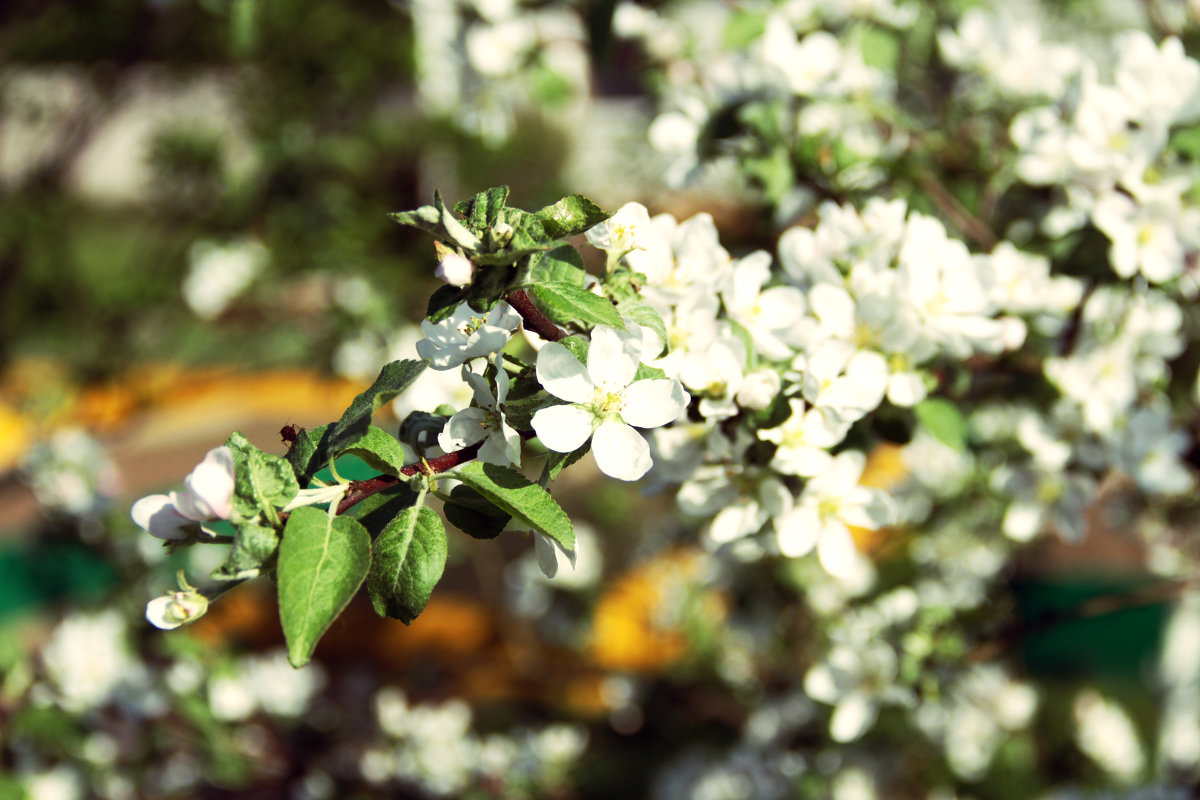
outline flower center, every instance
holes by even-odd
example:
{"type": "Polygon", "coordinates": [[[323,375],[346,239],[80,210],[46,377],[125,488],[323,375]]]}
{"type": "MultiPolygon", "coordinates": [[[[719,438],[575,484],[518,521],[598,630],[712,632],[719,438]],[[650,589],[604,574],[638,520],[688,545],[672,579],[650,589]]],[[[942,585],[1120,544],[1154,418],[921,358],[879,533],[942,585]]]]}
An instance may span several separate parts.
{"type": "Polygon", "coordinates": [[[486,321],[484,318],[473,316],[460,324],[457,329],[463,336],[469,336],[485,325],[486,321]]]}
{"type": "Polygon", "coordinates": [[[620,415],[624,404],[624,399],[620,393],[615,393],[607,392],[602,389],[596,388],[592,407],[597,416],[605,419],[620,415]]]}

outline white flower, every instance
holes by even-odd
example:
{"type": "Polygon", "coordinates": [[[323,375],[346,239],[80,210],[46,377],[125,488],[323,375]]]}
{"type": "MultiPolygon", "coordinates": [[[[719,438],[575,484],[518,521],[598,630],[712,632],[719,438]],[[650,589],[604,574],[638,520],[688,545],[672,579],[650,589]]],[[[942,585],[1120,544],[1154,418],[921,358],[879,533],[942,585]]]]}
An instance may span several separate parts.
{"type": "Polygon", "coordinates": [[[434,273],[436,277],[452,286],[462,287],[471,283],[474,272],[474,267],[471,261],[463,256],[455,253],[451,253],[444,257],[439,263],[434,273]]]}
{"type": "Polygon", "coordinates": [[[462,410],[452,416],[438,437],[438,445],[448,453],[482,442],[477,457],[483,461],[504,466],[520,466],[521,437],[505,420],[503,411],[510,385],[510,379],[502,364],[502,356],[498,355],[495,360],[496,378],[496,391],[494,397],[485,377],[471,372],[464,367],[462,376],[473,389],[476,406],[462,410]]]}
{"type": "Polygon", "coordinates": [[[521,317],[506,303],[501,301],[482,317],[466,303],[460,304],[451,316],[436,323],[431,323],[427,320],[421,321],[421,328],[426,337],[416,343],[416,352],[436,370],[447,370],[461,365],[470,359],[490,355],[502,349],[519,324],[521,317]]]}
{"type": "Polygon", "coordinates": [[[826,470],[832,461],[829,449],[841,442],[850,426],[843,421],[816,408],[807,408],[803,400],[793,397],[789,402],[792,414],[777,428],[759,430],[758,438],[775,443],[778,447],[771,463],[772,468],[785,474],[804,476],[815,476],[826,470]]]}
{"type": "Polygon", "coordinates": [[[206,613],[209,603],[208,598],[193,589],[187,589],[168,594],[150,601],[146,606],[145,617],[150,623],[163,630],[171,630],[196,619],[206,613]]]}
{"type": "Polygon", "coordinates": [[[136,502],[131,509],[131,516],[135,523],[156,537],[167,540],[182,540],[189,536],[187,529],[197,523],[230,518],[232,511],[232,498],[235,480],[232,452],[226,445],[210,450],[204,459],[184,480],[186,491],[148,496],[136,502]]]}
{"type": "Polygon", "coordinates": [[[552,451],[568,453],[580,448],[590,437],[597,466],[607,475],[623,480],[636,480],[644,475],[652,464],[649,447],[641,435],[631,427],[655,428],[673,421],[682,413],[690,398],[676,379],[651,379],[634,381],[642,349],[642,337],[639,331],[620,331],[607,326],[597,326],[593,332],[586,366],[577,360],[566,347],[558,343],[548,343],[538,354],[536,370],[538,380],[549,393],[571,403],[542,409],[532,417],[532,425],[542,443],[552,451]]]}
{"type": "Polygon", "coordinates": [[[795,508],[775,519],[779,547],[784,556],[795,557],[805,555],[815,547],[821,564],[831,575],[837,577],[854,573],[862,557],[857,550],[848,526],[874,530],[892,524],[895,518],[895,509],[891,498],[881,490],[860,486],[859,482],[865,463],[865,456],[859,451],[845,451],[834,458],[826,471],[808,481],[795,508]]]}
{"type": "Polygon", "coordinates": [[[643,248],[645,237],[654,235],[648,211],[643,205],[635,202],[626,204],[610,217],[594,226],[586,232],[585,236],[592,246],[605,251],[613,258],[618,258],[633,250],[643,248]]]}

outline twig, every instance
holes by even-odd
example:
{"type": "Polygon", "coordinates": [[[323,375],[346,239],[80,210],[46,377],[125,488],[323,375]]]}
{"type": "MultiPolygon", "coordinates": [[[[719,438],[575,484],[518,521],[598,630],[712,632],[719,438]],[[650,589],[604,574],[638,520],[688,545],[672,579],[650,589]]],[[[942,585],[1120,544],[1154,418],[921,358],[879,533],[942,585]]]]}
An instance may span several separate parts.
{"type": "Polygon", "coordinates": [[[537,334],[547,341],[556,341],[565,338],[566,334],[549,320],[545,315],[533,302],[524,290],[519,289],[507,295],[506,300],[523,318],[525,328],[537,334]]]}

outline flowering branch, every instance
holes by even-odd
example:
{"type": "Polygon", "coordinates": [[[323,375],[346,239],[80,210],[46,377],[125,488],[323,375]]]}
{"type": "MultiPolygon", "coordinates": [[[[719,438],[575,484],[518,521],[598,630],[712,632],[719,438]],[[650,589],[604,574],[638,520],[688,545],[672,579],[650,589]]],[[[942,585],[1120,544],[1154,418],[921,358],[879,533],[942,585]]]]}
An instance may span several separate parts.
{"type": "Polygon", "coordinates": [[[525,328],[537,334],[547,341],[557,341],[567,336],[564,332],[550,321],[545,315],[532,301],[524,290],[519,289],[507,295],[506,300],[522,317],[525,328]]]}

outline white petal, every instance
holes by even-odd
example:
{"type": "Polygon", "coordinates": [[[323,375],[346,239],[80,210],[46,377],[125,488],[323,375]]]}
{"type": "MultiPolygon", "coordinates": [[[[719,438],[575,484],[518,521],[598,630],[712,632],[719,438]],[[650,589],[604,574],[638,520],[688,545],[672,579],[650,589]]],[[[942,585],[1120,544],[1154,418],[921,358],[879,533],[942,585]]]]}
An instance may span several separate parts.
{"type": "Polygon", "coordinates": [[[862,690],[856,690],[845,695],[839,700],[830,723],[830,736],[835,741],[843,743],[854,741],[863,735],[876,720],[878,712],[876,702],[862,690]]]}
{"type": "Polygon", "coordinates": [[[640,332],[619,331],[612,327],[600,325],[593,330],[588,356],[588,373],[596,386],[613,393],[619,392],[630,385],[638,367],[642,344],[640,332]]]}
{"type": "Polygon", "coordinates": [[[555,342],[550,342],[543,346],[537,357],[536,373],[538,381],[550,394],[573,403],[592,402],[595,389],[586,367],[564,346],[555,342]]]}
{"type": "Polygon", "coordinates": [[[455,451],[482,441],[489,435],[489,430],[483,424],[486,416],[484,410],[477,408],[468,408],[455,414],[446,424],[438,437],[438,445],[447,453],[455,451]]]}
{"type": "Polygon", "coordinates": [[[815,508],[801,506],[775,519],[774,524],[781,553],[789,557],[800,557],[810,552],[817,542],[821,529],[821,521],[815,508]]]}
{"type": "Polygon", "coordinates": [[[622,480],[633,481],[642,477],[653,465],[648,445],[642,436],[631,427],[623,423],[609,421],[604,423],[594,433],[592,443],[592,449],[597,465],[601,471],[610,476],[622,480]]]}
{"type": "Polygon", "coordinates": [[[183,624],[183,620],[178,618],[170,612],[171,607],[174,602],[173,596],[168,595],[153,599],[146,605],[145,618],[156,627],[163,630],[171,630],[179,627],[183,624]]]}
{"type": "Polygon", "coordinates": [[[554,578],[558,571],[559,565],[555,543],[546,535],[534,532],[536,558],[543,573],[547,578],[554,578]]]}
{"type": "Polygon", "coordinates": [[[591,412],[574,405],[559,405],[539,410],[532,417],[531,424],[538,437],[547,448],[556,452],[567,453],[572,452],[582,446],[592,434],[595,417],[591,412]]]}
{"type": "Polygon", "coordinates": [[[677,419],[687,406],[690,397],[677,379],[648,379],[634,382],[622,393],[623,401],[621,415],[626,423],[643,428],[652,428],[664,425],[677,419]]]}
{"type": "Polygon", "coordinates": [[[185,487],[203,502],[210,514],[206,519],[214,518],[227,519],[232,512],[232,498],[234,487],[234,465],[232,452],[227,445],[211,449],[184,481],[185,487]]]}
{"type": "Polygon", "coordinates": [[[181,515],[174,507],[167,495],[159,494],[145,497],[137,501],[131,509],[131,517],[136,524],[156,537],[166,540],[181,540],[187,538],[187,534],[181,529],[193,522],[181,515]]]}
{"type": "Polygon", "coordinates": [[[818,559],[825,570],[835,577],[855,575],[857,564],[861,557],[847,528],[841,521],[832,520],[826,522],[817,544],[818,559]]]}

